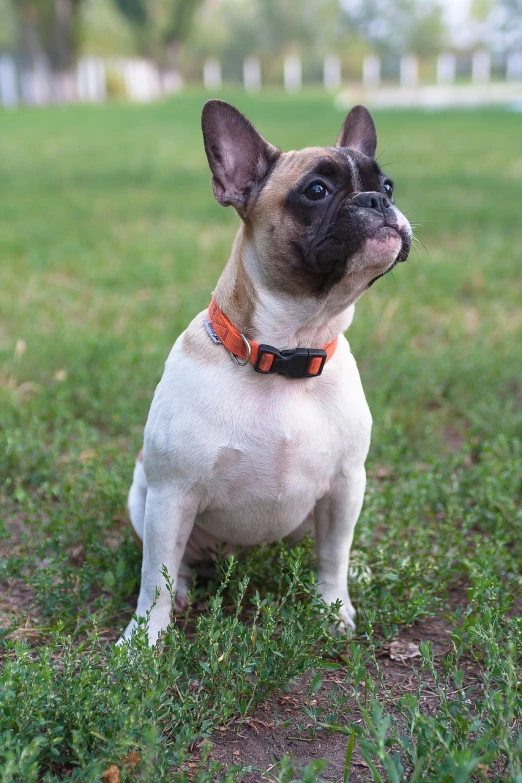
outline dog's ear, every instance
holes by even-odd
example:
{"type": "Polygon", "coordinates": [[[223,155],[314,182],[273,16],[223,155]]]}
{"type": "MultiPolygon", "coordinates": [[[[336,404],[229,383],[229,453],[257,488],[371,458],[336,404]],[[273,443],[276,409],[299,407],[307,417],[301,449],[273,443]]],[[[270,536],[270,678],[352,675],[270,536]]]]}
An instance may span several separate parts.
{"type": "Polygon", "coordinates": [[[377,137],[374,122],[368,109],[362,105],[355,105],[347,115],[336,143],[336,147],[347,147],[352,148],[361,152],[370,158],[374,158],[377,144],[377,137]]]}
{"type": "Polygon", "coordinates": [[[209,100],[204,106],[202,114],[202,127],[205,150],[211,171],[213,175],[212,184],[216,200],[223,206],[233,205],[241,217],[245,217],[252,196],[256,194],[280,154],[280,150],[268,143],[258,132],[244,115],[228,103],[218,100],[209,100]]]}

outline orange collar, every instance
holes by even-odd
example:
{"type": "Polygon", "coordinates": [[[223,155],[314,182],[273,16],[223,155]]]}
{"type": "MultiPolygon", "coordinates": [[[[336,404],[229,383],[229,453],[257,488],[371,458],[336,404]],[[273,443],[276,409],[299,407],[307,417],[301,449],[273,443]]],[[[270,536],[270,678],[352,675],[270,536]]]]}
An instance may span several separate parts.
{"type": "Polygon", "coordinates": [[[208,309],[208,318],[205,322],[205,327],[213,342],[223,344],[238,365],[245,365],[250,362],[256,371],[265,374],[280,373],[292,378],[301,378],[316,377],[321,375],[324,365],[333,355],[336,349],[338,341],[337,337],[331,342],[319,349],[309,348],[302,348],[279,350],[269,345],[260,344],[246,338],[243,334],[239,332],[222,312],[213,298],[208,309]]]}

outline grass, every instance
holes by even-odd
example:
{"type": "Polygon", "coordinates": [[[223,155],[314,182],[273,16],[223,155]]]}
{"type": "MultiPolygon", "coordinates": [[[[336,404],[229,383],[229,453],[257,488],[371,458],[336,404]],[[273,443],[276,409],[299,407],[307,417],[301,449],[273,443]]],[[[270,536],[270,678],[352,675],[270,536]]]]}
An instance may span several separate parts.
{"type": "MultiPolygon", "coordinates": [[[[4,590],[0,603],[0,782],[101,781],[104,771],[126,781],[354,780],[395,781],[522,781],[521,684],[521,559],[522,389],[520,378],[522,323],[520,187],[520,116],[502,110],[458,112],[376,112],[382,161],[397,183],[397,203],[408,213],[424,243],[405,265],[377,284],[359,305],[349,335],[374,417],[368,493],[355,538],[351,592],[359,613],[356,637],[332,640],[314,594],[309,542],[294,552],[281,545],[253,550],[244,563],[221,562],[217,575],[194,585],[194,607],[169,630],[160,651],[149,651],[139,638],[131,656],[111,644],[134,610],[141,563],[125,522],[125,498],[148,407],[168,349],[190,318],[205,305],[229,251],[237,218],[213,202],[199,131],[202,93],[188,93],[170,102],[146,107],[121,105],[24,110],[2,115],[0,135],[0,255],[3,260],[0,296],[0,576],[4,590]],[[262,758],[232,740],[263,714],[272,727],[261,731],[269,749],[262,758]],[[393,659],[392,643],[413,640],[413,658],[393,659]],[[279,706],[292,697],[294,706],[286,718],[279,706]],[[283,751],[270,760],[275,734],[283,751]]],[[[310,93],[291,98],[276,94],[226,96],[246,112],[270,140],[284,148],[333,143],[343,119],[326,95],[310,93]]]]}

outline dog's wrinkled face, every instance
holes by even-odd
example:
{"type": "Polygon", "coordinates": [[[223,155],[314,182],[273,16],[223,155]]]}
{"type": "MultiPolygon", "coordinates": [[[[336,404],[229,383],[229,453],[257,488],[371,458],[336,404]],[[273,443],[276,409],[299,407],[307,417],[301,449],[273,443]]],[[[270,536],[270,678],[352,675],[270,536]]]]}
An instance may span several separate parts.
{"type": "Polygon", "coordinates": [[[232,204],[244,221],[248,237],[255,247],[260,263],[259,276],[269,288],[291,294],[324,296],[333,291],[345,303],[352,303],[376,280],[408,257],[412,234],[408,221],[393,203],[393,184],[375,161],[376,135],[371,115],[365,107],[357,106],[347,116],[335,148],[309,148],[296,152],[283,153],[262,138],[244,116],[228,104],[218,101],[209,101],[203,110],[203,130],[206,152],[213,175],[213,187],[216,198],[223,205],[232,204]]]}

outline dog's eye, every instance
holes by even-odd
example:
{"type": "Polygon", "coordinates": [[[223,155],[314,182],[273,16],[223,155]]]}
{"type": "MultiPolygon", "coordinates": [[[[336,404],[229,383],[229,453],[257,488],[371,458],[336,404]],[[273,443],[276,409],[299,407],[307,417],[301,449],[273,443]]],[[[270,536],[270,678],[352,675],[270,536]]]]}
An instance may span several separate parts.
{"type": "Polygon", "coordinates": [[[391,200],[393,197],[393,183],[390,181],[385,181],[383,185],[383,190],[386,196],[391,200]]]}
{"type": "Polygon", "coordinates": [[[324,199],[329,193],[326,187],[322,182],[317,181],[311,183],[304,192],[304,196],[311,201],[318,201],[324,199]]]}

